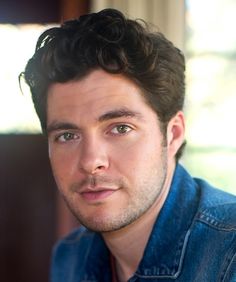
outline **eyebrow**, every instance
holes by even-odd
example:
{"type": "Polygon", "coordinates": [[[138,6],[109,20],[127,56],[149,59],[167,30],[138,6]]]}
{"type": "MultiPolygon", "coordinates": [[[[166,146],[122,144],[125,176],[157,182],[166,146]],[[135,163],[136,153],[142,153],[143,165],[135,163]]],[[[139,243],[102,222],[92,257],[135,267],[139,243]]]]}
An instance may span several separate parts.
{"type": "Polygon", "coordinates": [[[72,130],[70,129],[78,130],[78,128],[75,124],[66,122],[59,122],[55,121],[53,122],[47,126],[46,133],[48,134],[54,131],[65,130],[72,130]]]}
{"type": "MultiPolygon", "coordinates": [[[[129,117],[133,118],[142,119],[142,117],[141,113],[122,108],[122,109],[113,110],[105,113],[98,117],[98,122],[101,122],[110,120],[123,117],[129,117]]],[[[46,133],[49,134],[54,131],[67,130],[79,130],[80,128],[76,125],[72,123],[66,122],[62,122],[54,121],[50,124],[49,124],[46,130],[46,133]]]]}
{"type": "Polygon", "coordinates": [[[141,113],[133,111],[123,108],[121,109],[113,110],[105,113],[98,118],[99,123],[100,122],[105,121],[112,119],[114,119],[124,117],[131,117],[139,119],[143,118],[142,117],[141,113]]]}

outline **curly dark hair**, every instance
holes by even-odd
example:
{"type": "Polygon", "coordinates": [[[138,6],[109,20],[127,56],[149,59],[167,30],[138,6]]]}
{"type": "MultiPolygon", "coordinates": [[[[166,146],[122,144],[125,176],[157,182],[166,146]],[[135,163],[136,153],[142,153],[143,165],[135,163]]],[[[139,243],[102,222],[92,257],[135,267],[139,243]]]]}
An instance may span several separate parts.
{"type": "MultiPolygon", "coordinates": [[[[77,80],[84,77],[94,70],[99,68],[111,73],[120,73],[127,77],[137,84],[140,88],[149,105],[155,110],[162,125],[164,135],[169,121],[177,112],[183,109],[185,88],[184,78],[185,62],[183,54],[168,40],[159,32],[151,32],[144,21],[132,20],[127,18],[119,11],[112,9],[106,9],[99,12],[81,16],[80,18],[64,22],[60,27],[54,27],[47,30],[39,37],[34,55],[27,63],[25,70],[22,74],[30,88],[34,105],[40,120],[43,132],[46,132],[47,111],[46,113],[47,99],[47,94],[49,86],[56,82],[65,82],[73,80],[77,80]]],[[[182,150],[182,146],[176,156],[176,160],[180,157],[182,150]]]]}

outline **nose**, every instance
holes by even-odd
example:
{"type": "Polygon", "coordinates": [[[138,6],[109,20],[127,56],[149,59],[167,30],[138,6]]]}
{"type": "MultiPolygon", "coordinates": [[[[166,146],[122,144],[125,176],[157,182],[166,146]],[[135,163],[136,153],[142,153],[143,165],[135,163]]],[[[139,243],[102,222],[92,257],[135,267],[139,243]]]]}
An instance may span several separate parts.
{"type": "Polygon", "coordinates": [[[108,158],[106,145],[103,141],[99,141],[98,138],[91,137],[83,140],[80,145],[79,164],[78,162],[79,170],[80,170],[84,173],[89,174],[94,174],[104,172],[109,166],[109,162],[108,158]]]}

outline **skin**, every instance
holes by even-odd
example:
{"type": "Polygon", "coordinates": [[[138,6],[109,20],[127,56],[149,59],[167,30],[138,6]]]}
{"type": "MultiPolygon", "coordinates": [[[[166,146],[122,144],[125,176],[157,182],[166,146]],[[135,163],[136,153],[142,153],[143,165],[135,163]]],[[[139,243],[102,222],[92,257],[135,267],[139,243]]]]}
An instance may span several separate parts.
{"type": "Polygon", "coordinates": [[[135,270],[141,258],[155,220],[167,196],[175,167],[175,161],[174,157],[184,138],[184,118],[182,112],[177,113],[168,123],[166,141],[161,132],[157,115],[145,101],[140,90],[133,82],[121,75],[107,73],[97,69],[81,80],[53,84],[48,91],[47,122],[50,158],[53,171],[59,190],[71,210],[82,224],[95,231],[101,232],[110,250],[116,259],[116,267],[120,281],[126,281],[135,270]]]}

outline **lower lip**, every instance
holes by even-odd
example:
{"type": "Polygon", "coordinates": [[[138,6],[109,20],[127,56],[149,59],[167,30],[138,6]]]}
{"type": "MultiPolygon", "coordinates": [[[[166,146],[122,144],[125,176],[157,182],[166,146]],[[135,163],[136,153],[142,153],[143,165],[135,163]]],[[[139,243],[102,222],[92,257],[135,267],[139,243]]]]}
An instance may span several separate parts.
{"type": "Polygon", "coordinates": [[[114,190],[103,190],[103,191],[87,192],[85,192],[81,193],[82,197],[86,200],[90,202],[102,200],[108,197],[116,191],[114,190]]]}

